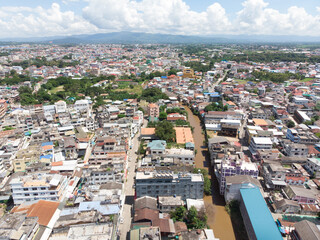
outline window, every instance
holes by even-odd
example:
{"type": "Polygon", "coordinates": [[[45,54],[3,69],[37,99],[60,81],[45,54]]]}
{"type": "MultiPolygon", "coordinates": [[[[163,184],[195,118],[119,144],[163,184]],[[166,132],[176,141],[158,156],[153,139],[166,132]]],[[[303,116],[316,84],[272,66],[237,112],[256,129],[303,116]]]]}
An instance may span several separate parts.
{"type": "Polygon", "coordinates": [[[32,188],[33,191],[37,190],[37,188],[32,188]]]}

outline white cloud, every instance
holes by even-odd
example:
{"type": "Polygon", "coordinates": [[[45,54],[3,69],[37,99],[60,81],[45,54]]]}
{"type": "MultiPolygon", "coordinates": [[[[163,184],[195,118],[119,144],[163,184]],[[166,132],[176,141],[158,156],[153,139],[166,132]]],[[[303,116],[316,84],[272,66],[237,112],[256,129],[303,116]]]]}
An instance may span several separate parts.
{"type": "Polygon", "coordinates": [[[279,35],[311,35],[315,36],[319,35],[320,23],[320,16],[313,16],[307,13],[304,8],[300,8],[295,6],[289,8],[286,13],[281,13],[277,10],[268,7],[267,8],[268,4],[262,0],[246,0],[243,4],[243,9],[238,12],[234,25],[239,27],[234,30],[240,33],[249,34],[256,34],[279,35]]]}
{"type": "Polygon", "coordinates": [[[130,31],[156,33],[164,33],[194,35],[237,34],[293,35],[307,35],[320,36],[320,7],[317,7],[318,15],[310,15],[304,8],[293,6],[282,12],[270,7],[266,0],[243,0],[242,9],[232,16],[228,15],[228,11],[218,3],[214,3],[201,12],[194,11],[186,4],[185,0],[91,0],[63,0],[66,8],[70,2],[87,2],[87,6],[83,8],[82,16],[72,11],[62,11],[59,4],[53,3],[50,8],[46,9],[40,6],[34,9],[27,7],[0,7],[0,38],[9,37],[43,36],[66,35],[89,33],[119,31],[130,31]]]}
{"type": "Polygon", "coordinates": [[[207,11],[199,13],[191,10],[189,6],[182,0],[143,0],[139,2],[132,0],[91,0],[88,6],[83,9],[83,14],[86,19],[100,28],[107,29],[127,30],[165,33],[186,34],[202,34],[213,33],[230,28],[231,24],[226,16],[226,12],[219,3],[215,3],[208,7],[207,11]]]}
{"type": "Polygon", "coordinates": [[[75,15],[75,13],[71,11],[61,11],[59,4],[53,3],[49,9],[45,9],[39,6],[35,8],[21,7],[0,7],[0,38],[23,37],[49,36],[66,35],[86,33],[93,32],[97,32],[99,28],[85,20],[80,16],[75,15]]]}

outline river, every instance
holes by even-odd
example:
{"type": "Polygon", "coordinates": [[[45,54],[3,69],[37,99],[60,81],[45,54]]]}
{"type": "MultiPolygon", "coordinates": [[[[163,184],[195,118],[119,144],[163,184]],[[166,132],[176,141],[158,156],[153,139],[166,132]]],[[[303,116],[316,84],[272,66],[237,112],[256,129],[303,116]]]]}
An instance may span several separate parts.
{"type": "Polygon", "coordinates": [[[208,170],[211,176],[212,184],[212,196],[205,196],[204,199],[208,220],[208,224],[210,228],[214,230],[215,237],[219,238],[222,240],[231,240],[236,239],[234,232],[233,226],[229,215],[225,209],[225,202],[223,197],[219,193],[219,189],[218,182],[214,174],[213,169],[209,167],[210,165],[209,157],[207,147],[203,144],[205,139],[202,130],[201,123],[199,119],[195,114],[194,116],[192,112],[189,107],[184,106],[188,114],[188,119],[191,125],[194,129],[193,131],[193,135],[197,152],[195,159],[195,164],[197,168],[203,168],[208,170]]]}

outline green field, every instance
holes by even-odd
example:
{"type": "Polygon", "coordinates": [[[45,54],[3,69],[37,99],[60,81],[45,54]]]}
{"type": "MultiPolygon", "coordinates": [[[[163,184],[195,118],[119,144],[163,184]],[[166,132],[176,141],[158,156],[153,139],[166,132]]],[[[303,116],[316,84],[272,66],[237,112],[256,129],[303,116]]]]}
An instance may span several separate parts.
{"type": "Polygon", "coordinates": [[[132,88],[128,85],[124,87],[123,86],[122,84],[121,88],[119,84],[119,88],[118,88],[113,91],[127,91],[129,93],[141,95],[142,93],[143,88],[142,87],[139,83],[138,85],[131,85],[134,87],[132,88]]]}
{"type": "Polygon", "coordinates": [[[306,78],[302,80],[299,80],[299,82],[308,82],[314,80],[316,78],[306,78]]]}
{"type": "Polygon", "coordinates": [[[64,91],[64,86],[59,86],[57,87],[50,90],[49,89],[49,93],[55,94],[56,93],[60,91],[64,91]]]}

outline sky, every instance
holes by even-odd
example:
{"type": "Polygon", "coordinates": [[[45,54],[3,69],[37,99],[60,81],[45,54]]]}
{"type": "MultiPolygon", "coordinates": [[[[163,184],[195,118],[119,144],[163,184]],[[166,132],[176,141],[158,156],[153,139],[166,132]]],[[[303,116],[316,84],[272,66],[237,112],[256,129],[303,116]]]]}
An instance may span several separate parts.
{"type": "Polygon", "coordinates": [[[320,37],[320,0],[12,0],[10,1],[0,1],[0,39],[9,38],[41,37],[50,36],[64,36],[82,34],[88,34],[125,31],[206,36],[223,35],[276,35],[313,36],[320,37]]]}

